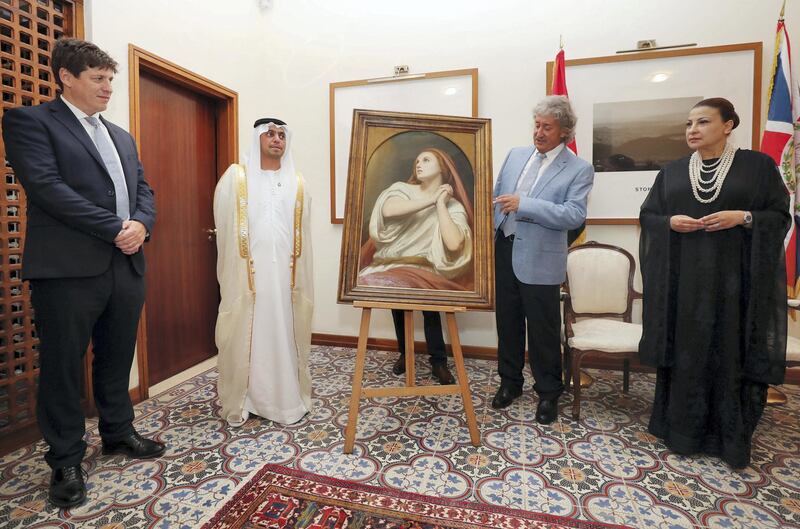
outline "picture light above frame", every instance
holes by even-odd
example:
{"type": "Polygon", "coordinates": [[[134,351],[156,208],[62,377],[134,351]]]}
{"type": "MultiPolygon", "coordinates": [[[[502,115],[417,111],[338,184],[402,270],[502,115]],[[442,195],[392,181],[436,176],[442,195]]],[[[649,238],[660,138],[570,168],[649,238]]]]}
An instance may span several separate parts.
{"type": "Polygon", "coordinates": [[[375,79],[366,79],[331,83],[329,89],[330,119],[330,214],[331,224],[343,224],[354,109],[362,109],[471,117],[478,117],[478,68],[463,69],[422,73],[375,79]]]}

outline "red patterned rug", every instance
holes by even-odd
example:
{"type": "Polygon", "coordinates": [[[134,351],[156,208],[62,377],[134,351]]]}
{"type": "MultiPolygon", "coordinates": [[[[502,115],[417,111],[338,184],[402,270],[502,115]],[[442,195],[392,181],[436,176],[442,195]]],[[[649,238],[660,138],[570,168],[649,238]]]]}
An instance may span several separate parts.
{"type": "Polygon", "coordinates": [[[274,465],[267,465],[236,493],[204,527],[204,529],[402,529],[568,529],[593,529],[628,528],[476,503],[438,498],[349,482],[274,465]]]}

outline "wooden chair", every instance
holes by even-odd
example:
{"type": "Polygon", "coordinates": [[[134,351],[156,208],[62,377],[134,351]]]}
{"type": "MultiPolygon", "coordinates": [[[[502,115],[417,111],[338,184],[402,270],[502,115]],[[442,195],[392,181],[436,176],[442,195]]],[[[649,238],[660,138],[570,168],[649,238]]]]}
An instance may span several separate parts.
{"type": "Polygon", "coordinates": [[[596,356],[623,360],[623,393],[627,394],[629,386],[629,364],[631,359],[636,357],[643,326],[631,322],[633,300],[641,298],[641,294],[633,289],[635,262],[630,253],[620,247],[592,242],[586,243],[569,249],[567,265],[567,279],[564,286],[566,295],[564,303],[564,364],[565,384],[568,390],[572,379],[574,395],[572,410],[573,419],[579,420],[581,402],[580,367],[585,356],[596,356]]]}
{"type": "MultiPolygon", "coordinates": [[[[787,336],[786,353],[786,369],[800,367],[800,339],[792,336],[787,336]]],[[[788,399],[787,395],[778,387],[774,386],[769,386],[767,397],[767,405],[783,405],[787,403],[788,399]]],[[[790,314],[794,311],[800,310],[800,299],[789,297],[787,300],[788,307],[790,314]]]]}
{"type": "MultiPolygon", "coordinates": [[[[800,339],[790,336],[787,337],[786,367],[791,368],[800,367],[800,339]]],[[[800,310],[800,299],[793,298],[789,298],[788,301],[789,310],[800,310]]]]}
{"type": "Polygon", "coordinates": [[[787,369],[788,368],[800,367],[800,339],[789,336],[787,342],[786,365],[787,369]]]}

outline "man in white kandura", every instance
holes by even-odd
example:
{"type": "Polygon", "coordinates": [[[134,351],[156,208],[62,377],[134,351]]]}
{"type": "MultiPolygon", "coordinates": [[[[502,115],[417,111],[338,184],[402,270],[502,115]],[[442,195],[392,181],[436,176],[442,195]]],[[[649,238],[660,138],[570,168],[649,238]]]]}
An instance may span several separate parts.
{"type": "Polygon", "coordinates": [[[313,280],[309,213],[310,199],[304,180],[295,170],[290,148],[291,133],[282,120],[265,118],[255,121],[251,152],[245,165],[232,164],[217,184],[214,199],[214,209],[218,254],[217,273],[221,294],[216,330],[219,375],[218,388],[223,417],[233,426],[240,426],[252,414],[283,424],[295,423],[311,410],[311,381],[308,362],[311,339],[311,320],[313,309],[313,280]]]}

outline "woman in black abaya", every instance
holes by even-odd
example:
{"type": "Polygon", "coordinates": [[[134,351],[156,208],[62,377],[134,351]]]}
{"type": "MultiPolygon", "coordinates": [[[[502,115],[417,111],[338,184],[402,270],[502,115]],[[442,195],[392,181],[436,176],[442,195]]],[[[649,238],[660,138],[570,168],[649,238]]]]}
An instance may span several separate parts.
{"type": "Polygon", "coordinates": [[[787,314],[783,239],[790,225],[789,197],[773,160],[762,153],[735,148],[727,143],[728,136],[740,121],[731,103],[719,97],[701,101],[690,111],[686,126],[686,140],[694,155],[668,164],[660,171],[640,213],[641,234],[640,249],[643,283],[643,332],[639,354],[642,362],[657,368],[657,381],[649,431],[663,440],[670,449],[681,454],[704,453],[719,456],[733,468],[742,468],[750,463],[751,439],[765,404],[768,384],[780,384],[784,379],[787,314]]]}

